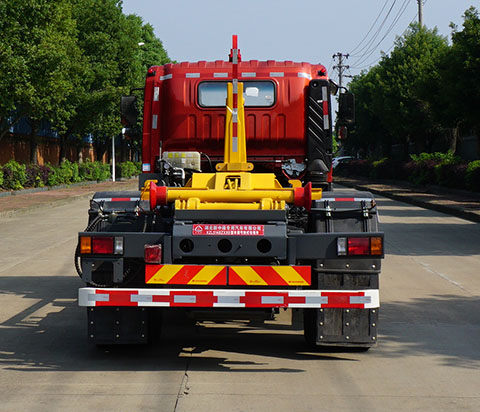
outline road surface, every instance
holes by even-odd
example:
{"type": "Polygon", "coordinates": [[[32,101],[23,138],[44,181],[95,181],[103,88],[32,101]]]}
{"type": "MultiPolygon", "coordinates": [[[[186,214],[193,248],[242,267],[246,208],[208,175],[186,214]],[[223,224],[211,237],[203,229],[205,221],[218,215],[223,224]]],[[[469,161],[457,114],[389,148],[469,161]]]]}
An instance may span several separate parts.
{"type": "Polygon", "coordinates": [[[297,412],[320,411],[480,411],[480,225],[384,198],[378,198],[382,227],[386,234],[387,253],[381,277],[381,312],[378,346],[365,353],[312,351],[305,346],[300,323],[290,311],[282,312],[276,321],[260,324],[243,321],[195,323],[177,312],[165,326],[161,341],[156,345],[98,349],[87,344],[85,310],[77,307],[76,295],[81,283],[75,274],[72,257],[78,231],[85,227],[88,201],[84,199],[48,209],[44,208],[0,220],[0,412],[104,411],[235,412],[260,411],[297,412]]]}

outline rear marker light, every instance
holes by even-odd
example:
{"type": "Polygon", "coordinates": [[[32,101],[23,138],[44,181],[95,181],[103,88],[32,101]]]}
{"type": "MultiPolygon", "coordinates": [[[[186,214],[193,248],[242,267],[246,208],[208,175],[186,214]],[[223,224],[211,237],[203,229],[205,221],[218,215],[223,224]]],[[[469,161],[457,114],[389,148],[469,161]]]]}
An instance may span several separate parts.
{"type": "Polygon", "coordinates": [[[341,237],[337,238],[337,255],[340,256],[346,256],[347,254],[347,238],[345,237],[341,237]]]}
{"type": "Polygon", "coordinates": [[[93,237],[92,240],[92,252],[95,254],[113,254],[114,252],[114,238],[112,237],[93,237]]]}
{"type": "Polygon", "coordinates": [[[161,263],[162,259],[162,245],[160,244],[155,244],[151,245],[147,244],[144,247],[144,259],[146,263],[161,263]]]}
{"type": "Polygon", "coordinates": [[[337,238],[337,256],[383,256],[383,238],[379,236],[373,237],[341,237],[337,238]]]}
{"type": "Polygon", "coordinates": [[[91,237],[82,237],[84,236],[80,237],[80,253],[83,254],[88,254],[92,253],[92,246],[91,237]]]}
{"type": "Polygon", "coordinates": [[[114,240],[114,254],[118,255],[122,255],[124,251],[124,246],[123,237],[115,237],[114,240]]]}
{"type": "Polygon", "coordinates": [[[370,238],[366,237],[360,238],[349,237],[348,240],[348,255],[370,255],[370,238]]]}
{"type": "Polygon", "coordinates": [[[371,255],[374,255],[379,256],[383,255],[383,245],[382,238],[380,237],[371,237],[370,249],[371,255]]]}
{"type": "Polygon", "coordinates": [[[156,72],[154,68],[152,67],[150,67],[147,72],[147,77],[155,76],[156,72]]]}

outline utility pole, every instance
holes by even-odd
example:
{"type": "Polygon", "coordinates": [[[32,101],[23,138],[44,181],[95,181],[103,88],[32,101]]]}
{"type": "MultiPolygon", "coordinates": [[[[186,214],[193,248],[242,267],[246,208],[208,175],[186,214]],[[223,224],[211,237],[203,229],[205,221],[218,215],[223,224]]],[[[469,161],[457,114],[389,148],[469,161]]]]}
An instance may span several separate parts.
{"type": "Polygon", "coordinates": [[[348,65],[344,65],[344,58],[348,60],[349,54],[343,54],[339,52],[338,53],[333,55],[332,58],[335,59],[333,60],[338,59],[338,64],[332,67],[337,70],[338,70],[339,79],[339,83],[340,91],[344,83],[342,81],[345,76],[344,74],[345,70],[350,68],[350,66],[348,65]]]}
{"type": "Polygon", "coordinates": [[[418,6],[418,10],[419,24],[420,28],[423,27],[423,0],[417,0],[418,6]]]}
{"type": "Polygon", "coordinates": [[[116,181],[115,168],[116,167],[115,160],[115,136],[112,136],[112,181],[114,182],[116,181]]]}

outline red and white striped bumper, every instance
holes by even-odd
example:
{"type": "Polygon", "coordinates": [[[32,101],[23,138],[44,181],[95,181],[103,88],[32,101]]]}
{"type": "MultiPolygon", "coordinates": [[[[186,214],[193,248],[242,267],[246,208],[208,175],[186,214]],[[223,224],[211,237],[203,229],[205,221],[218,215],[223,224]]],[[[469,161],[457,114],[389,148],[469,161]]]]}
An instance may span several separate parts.
{"type": "Polygon", "coordinates": [[[114,306],[169,307],[211,307],[234,308],[350,308],[367,309],[379,307],[379,290],[346,291],[332,290],[321,291],[315,290],[247,290],[235,289],[231,290],[221,289],[116,289],[91,288],[79,288],[79,306],[85,307],[114,306]]]}

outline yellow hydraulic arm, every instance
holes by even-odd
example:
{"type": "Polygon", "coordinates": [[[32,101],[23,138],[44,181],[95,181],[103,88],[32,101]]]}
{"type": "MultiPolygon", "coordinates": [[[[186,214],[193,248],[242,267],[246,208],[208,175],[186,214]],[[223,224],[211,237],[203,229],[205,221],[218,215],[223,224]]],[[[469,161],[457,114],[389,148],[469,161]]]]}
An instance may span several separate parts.
{"type": "Polygon", "coordinates": [[[226,119],[224,155],[224,162],[216,165],[217,171],[236,171],[240,172],[253,170],[253,164],[247,162],[246,141],[245,131],[244,110],[243,83],[236,82],[237,89],[235,94],[235,86],[234,82],[227,84],[226,119]]]}

